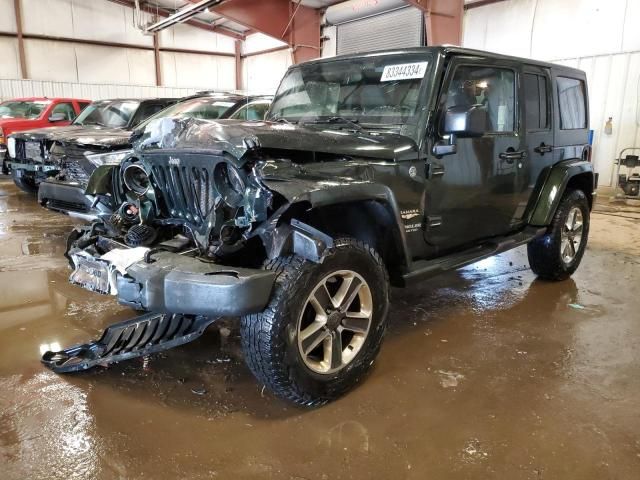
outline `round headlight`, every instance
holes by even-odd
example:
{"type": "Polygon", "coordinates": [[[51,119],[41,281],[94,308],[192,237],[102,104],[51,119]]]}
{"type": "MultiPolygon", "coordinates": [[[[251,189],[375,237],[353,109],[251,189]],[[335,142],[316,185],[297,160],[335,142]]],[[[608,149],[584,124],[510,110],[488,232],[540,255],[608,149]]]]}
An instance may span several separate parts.
{"type": "Polygon", "coordinates": [[[123,180],[127,188],[139,196],[143,196],[148,190],[150,186],[150,179],[143,167],[137,164],[131,164],[126,166],[123,173],[123,180]]]}
{"type": "Polygon", "coordinates": [[[228,206],[235,207],[240,206],[243,200],[245,184],[239,171],[229,164],[225,162],[221,162],[214,168],[214,181],[216,189],[228,206]]]}

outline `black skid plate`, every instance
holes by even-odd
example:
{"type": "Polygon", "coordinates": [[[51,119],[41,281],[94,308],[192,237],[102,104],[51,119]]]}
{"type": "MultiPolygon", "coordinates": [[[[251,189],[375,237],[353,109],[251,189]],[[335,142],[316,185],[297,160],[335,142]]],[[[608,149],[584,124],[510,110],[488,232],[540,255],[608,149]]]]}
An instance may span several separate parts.
{"type": "Polygon", "coordinates": [[[89,343],[77,345],[58,352],[47,351],[42,357],[41,362],[56,373],[66,373],[86,370],[98,365],[105,365],[169,349],[192,341],[199,337],[216,318],[193,316],[149,313],[132,319],[111,325],[103,333],[100,339],[89,343]]]}

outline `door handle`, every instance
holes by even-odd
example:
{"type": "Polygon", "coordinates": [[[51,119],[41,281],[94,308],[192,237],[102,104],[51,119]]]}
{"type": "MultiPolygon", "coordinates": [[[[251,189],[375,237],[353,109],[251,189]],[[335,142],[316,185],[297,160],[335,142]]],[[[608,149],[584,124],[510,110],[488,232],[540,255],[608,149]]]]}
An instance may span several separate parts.
{"type": "Polygon", "coordinates": [[[539,154],[544,155],[544,153],[549,153],[553,151],[554,147],[551,145],[546,145],[543,141],[539,146],[534,148],[534,151],[539,154]]]}
{"type": "Polygon", "coordinates": [[[526,156],[526,151],[523,150],[519,151],[509,150],[505,152],[503,152],[498,155],[500,159],[504,160],[508,163],[512,163],[516,160],[520,160],[525,158],[526,156]]]}

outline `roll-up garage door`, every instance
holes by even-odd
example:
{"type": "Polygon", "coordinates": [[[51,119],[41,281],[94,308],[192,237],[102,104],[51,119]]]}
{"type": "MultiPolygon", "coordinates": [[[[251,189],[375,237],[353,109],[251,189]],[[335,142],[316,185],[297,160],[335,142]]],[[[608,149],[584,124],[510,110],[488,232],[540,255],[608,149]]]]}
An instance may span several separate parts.
{"type": "Polygon", "coordinates": [[[337,55],[379,50],[423,46],[424,44],[424,25],[422,12],[414,7],[406,7],[337,25],[337,55]]]}

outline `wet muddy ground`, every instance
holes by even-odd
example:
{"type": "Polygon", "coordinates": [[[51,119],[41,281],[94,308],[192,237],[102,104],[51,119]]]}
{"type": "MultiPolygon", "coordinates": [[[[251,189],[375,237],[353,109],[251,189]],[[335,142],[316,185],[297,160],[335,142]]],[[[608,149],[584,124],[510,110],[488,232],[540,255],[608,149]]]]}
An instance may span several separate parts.
{"type": "Polygon", "coordinates": [[[74,220],[45,211],[4,177],[0,182],[0,473],[2,479],[275,478],[289,479],[390,478],[397,479],[484,478],[515,479],[627,479],[640,478],[640,296],[636,293],[640,276],[639,219],[611,215],[611,209],[593,215],[593,238],[581,267],[573,279],[556,284],[537,281],[526,266],[526,252],[522,248],[405,290],[394,291],[388,335],[371,376],[349,395],[321,409],[307,411],[287,405],[260,388],[242,362],[235,322],[229,319],[196,342],[143,361],[139,359],[82,374],[59,376],[43,368],[39,362],[41,352],[94,338],[106,325],[133,315],[109,299],[67,285],[68,272],[62,257],[65,236],[74,220]]]}

